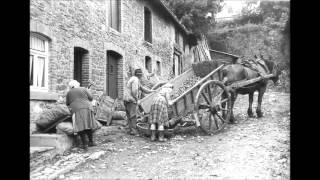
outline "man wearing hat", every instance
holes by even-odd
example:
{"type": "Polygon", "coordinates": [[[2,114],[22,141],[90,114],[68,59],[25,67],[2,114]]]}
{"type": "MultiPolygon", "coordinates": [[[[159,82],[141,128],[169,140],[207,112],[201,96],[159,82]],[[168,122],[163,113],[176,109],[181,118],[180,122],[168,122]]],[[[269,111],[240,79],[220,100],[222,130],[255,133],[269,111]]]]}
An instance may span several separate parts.
{"type": "Polygon", "coordinates": [[[128,120],[129,129],[129,133],[132,135],[138,135],[136,127],[137,118],[138,106],[140,104],[141,92],[142,91],[147,94],[152,92],[156,92],[154,90],[150,90],[147,88],[142,86],[140,82],[143,74],[141,69],[136,69],[133,76],[129,79],[125,88],[124,100],[124,104],[126,109],[126,113],[128,120]]]}

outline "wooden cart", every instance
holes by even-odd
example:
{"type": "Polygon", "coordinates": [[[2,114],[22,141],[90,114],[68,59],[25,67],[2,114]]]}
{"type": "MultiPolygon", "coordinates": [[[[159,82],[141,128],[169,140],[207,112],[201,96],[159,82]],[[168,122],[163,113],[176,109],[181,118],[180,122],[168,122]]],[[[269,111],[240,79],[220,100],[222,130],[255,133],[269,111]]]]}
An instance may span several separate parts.
{"type": "MultiPolygon", "coordinates": [[[[229,122],[231,110],[231,98],[229,92],[230,88],[237,88],[242,87],[255,82],[260,81],[263,77],[259,77],[254,79],[234,83],[226,87],[221,81],[220,70],[226,65],[222,64],[200,80],[194,85],[179,96],[173,100],[173,104],[171,106],[175,117],[182,117],[187,115],[192,114],[194,121],[194,126],[199,127],[207,133],[210,134],[216,133],[222,130],[226,125],[229,122]],[[224,94],[224,98],[222,98],[222,94],[224,94]]],[[[192,68],[167,83],[174,83],[174,90],[182,86],[184,81],[195,74],[192,68]]],[[[152,101],[152,99],[156,96],[156,92],[146,97],[141,100],[141,105],[145,112],[149,114],[152,101]]],[[[274,75],[270,74],[263,78],[269,78],[274,75]]]]}

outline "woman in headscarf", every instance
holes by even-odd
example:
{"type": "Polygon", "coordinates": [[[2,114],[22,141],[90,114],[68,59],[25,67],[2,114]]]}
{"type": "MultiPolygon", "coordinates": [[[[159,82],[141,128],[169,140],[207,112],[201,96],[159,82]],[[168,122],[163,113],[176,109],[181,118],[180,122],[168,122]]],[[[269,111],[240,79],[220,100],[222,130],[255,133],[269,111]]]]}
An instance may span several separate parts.
{"type": "Polygon", "coordinates": [[[158,129],[159,141],[164,141],[168,140],[164,137],[164,127],[169,127],[176,124],[181,121],[180,120],[180,119],[175,120],[175,122],[171,122],[169,121],[168,112],[168,106],[172,104],[171,103],[170,96],[173,89],[173,85],[169,83],[166,83],[159,92],[157,97],[155,97],[151,106],[149,123],[151,124],[150,128],[151,132],[151,141],[155,141],[156,139],[156,126],[158,126],[158,129]]]}
{"type": "Polygon", "coordinates": [[[93,109],[92,104],[89,102],[93,100],[93,98],[91,94],[87,88],[81,87],[79,82],[75,80],[70,80],[69,85],[70,89],[66,96],[66,104],[71,110],[71,114],[73,114],[73,124],[74,132],[80,135],[80,136],[82,143],[81,149],[82,148],[87,151],[87,146],[93,146],[97,145],[93,142],[93,130],[98,129],[100,126],[94,118],[93,109]],[[85,134],[86,136],[87,134],[89,141],[89,143],[86,142],[85,134]]]}

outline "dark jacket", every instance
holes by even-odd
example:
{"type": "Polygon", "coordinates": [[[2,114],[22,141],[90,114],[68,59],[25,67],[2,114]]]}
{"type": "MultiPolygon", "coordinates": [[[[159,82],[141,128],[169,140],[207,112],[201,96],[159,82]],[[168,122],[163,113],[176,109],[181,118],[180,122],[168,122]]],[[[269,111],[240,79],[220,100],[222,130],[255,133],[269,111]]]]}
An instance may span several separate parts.
{"type": "Polygon", "coordinates": [[[67,93],[66,100],[66,105],[70,107],[71,109],[71,113],[74,113],[80,110],[81,109],[92,109],[92,104],[89,102],[93,100],[93,98],[91,94],[87,89],[83,87],[78,87],[80,88],[73,88],[67,93]]]}

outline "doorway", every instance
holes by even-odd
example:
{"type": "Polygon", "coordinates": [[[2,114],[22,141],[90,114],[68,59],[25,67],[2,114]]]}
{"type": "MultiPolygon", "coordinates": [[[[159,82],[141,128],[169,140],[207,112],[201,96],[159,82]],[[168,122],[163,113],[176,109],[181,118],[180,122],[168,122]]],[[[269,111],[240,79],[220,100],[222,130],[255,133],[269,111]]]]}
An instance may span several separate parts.
{"type": "Polygon", "coordinates": [[[106,91],[107,95],[114,99],[118,97],[118,67],[120,60],[122,57],[121,55],[113,51],[107,51],[106,77],[106,91]]]}
{"type": "Polygon", "coordinates": [[[89,54],[88,50],[85,49],[80,47],[74,47],[74,75],[73,79],[77,80],[80,84],[81,87],[84,87],[88,85],[89,75],[89,54]]]}

